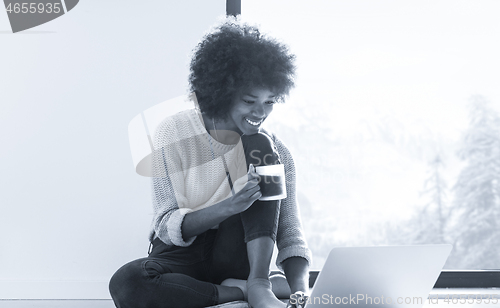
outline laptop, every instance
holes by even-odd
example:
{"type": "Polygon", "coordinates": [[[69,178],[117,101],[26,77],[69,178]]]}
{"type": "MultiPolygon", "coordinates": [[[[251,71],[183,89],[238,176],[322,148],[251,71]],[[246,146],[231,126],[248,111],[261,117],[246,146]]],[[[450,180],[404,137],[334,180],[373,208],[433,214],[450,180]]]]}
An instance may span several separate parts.
{"type": "MultiPolygon", "coordinates": [[[[319,274],[305,306],[307,308],[315,308],[332,306],[345,307],[374,307],[387,308],[391,307],[420,308],[428,302],[428,297],[452,249],[452,245],[445,244],[441,245],[390,246],[374,247],[344,247],[332,249],[323,268],[319,274]]],[[[292,304],[294,299],[290,298],[292,304]]]]}

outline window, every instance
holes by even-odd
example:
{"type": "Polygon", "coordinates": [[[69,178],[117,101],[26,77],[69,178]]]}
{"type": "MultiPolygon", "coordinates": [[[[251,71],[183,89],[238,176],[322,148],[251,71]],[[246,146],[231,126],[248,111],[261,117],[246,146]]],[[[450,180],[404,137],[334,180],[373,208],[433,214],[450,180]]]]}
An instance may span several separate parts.
{"type": "Polygon", "coordinates": [[[267,124],[289,147],[295,159],[298,173],[299,200],[305,232],[315,258],[313,269],[320,270],[332,246],[353,246],[451,243],[455,246],[444,269],[499,269],[500,265],[500,129],[499,53],[500,21],[495,14],[500,8],[499,1],[368,1],[252,1],[242,2],[243,20],[260,23],[263,29],[284,40],[297,56],[298,74],[297,87],[286,104],[277,106],[267,124]]]}

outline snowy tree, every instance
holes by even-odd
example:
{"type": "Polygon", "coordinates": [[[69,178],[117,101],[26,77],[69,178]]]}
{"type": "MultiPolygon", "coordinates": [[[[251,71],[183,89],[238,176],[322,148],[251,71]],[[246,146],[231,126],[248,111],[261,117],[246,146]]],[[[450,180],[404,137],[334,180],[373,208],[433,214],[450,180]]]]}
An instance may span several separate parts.
{"type": "Polygon", "coordinates": [[[500,264],[500,237],[499,233],[500,223],[500,118],[498,114],[482,96],[476,96],[471,99],[470,118],[470,124],[468,129],[464,134],[459,156],[465,163],[465,167],[461,172],[454,187],[453,219],[455,222],[452,229],[452,235],[455,240],[454,251],[448,263],[456,267],[475,269],[480,268],[485,269],[498,268],[500,264]]]}
{"type": "Polygon", "coordinates": [[[387,222],[380,224],[380,227],[383,232],[377,244],[399,245],[434,244],[449,243],[450,239],[447,235],[447,228],[449,212],[449,208],[447,194],[448,189],[445,181],[443,155],[434,148],[435,156],[429,163],[428,177],[425,180],[423,189],[421,193],[421,201],[420,205],[415,205],[412,216],[407,220],[387,222]]]}
{"type": "Polygon", "coordinates": [[[447,203],[447,187],[443,173],[444,165],[443,160],[440,154],[436,154],[435,158],[430,163],[430,173],[428,178],[424,184],[424,190],[422,193],[423,197],[427,197],[429,201],[425,205],[420,211],[418,218],[420,227],[415,238],[416,243],[429,244],[446,242],[445,229],[447,221],[447,214],[448,210],[447,203]]]}

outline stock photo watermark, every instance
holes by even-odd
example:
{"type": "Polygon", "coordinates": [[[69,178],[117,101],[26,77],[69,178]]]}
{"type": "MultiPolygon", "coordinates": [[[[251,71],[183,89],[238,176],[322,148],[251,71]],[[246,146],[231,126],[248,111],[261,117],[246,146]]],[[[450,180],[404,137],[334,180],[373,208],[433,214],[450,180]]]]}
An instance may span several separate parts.
{"type": "Polygon", "coordinates": [[[79,0],[37,0],[33,1],[25,0],[4,0],[5,7],[13,33],[19,32],[28,29],[44,24],[61,16],[73,9],[78,4],[79,0]]]}
{"type": "Polygon", "coordinates": [[[294,305],[308,305],[312,304],[331,305],[408,305],[439,304],[451,304],[455,305],[460,304],[490,304],[495,305],[500,303],[500,294],[452,294],[434,295],[427,298],[417,297],[397,297],[395,298],[382,296],[370,296],[367,294],[349,294],[349,296],[335,296],[328,294],[323,294],[322,296],[308,297],[303,297],[296,294],[291,294],[289,302],[294,305]]]}

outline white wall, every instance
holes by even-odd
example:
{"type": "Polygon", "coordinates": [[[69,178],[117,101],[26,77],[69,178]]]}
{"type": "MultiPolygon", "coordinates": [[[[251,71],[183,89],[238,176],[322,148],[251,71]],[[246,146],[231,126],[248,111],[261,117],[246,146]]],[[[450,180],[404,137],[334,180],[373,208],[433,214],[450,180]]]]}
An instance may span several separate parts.
{"type": "Polygon", "coordinates": [[[0,273],[0,298],[109,298],[107,284],[114,271],[128,261],[145,256],[149,247],[147,237],[152,214],[149,179],[135,175],[128,144],[127,125],[136,114],[162,101],[186,93],[189,52],[217,17],[225,13],[225,1],[178,1],[84,0],[64,16],[38,27],[12,35],[6,12],[0,10],[0,273]]]}

